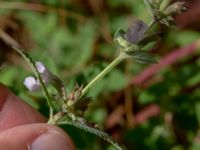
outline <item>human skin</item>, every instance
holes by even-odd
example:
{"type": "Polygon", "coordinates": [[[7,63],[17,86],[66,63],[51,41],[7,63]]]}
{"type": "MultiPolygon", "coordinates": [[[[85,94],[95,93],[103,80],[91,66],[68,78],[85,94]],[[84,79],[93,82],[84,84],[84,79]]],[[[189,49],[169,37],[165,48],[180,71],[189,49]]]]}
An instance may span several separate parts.
{"type": "Polygon", "coordinates": [[[51,125],[46,124],[47,119],[38,112],[15,95],[7,88],[4,85],[0,84],[0,149],[3,150],[75,150],[75,146],[70,138],[63,130],[58,127],[51,125]]]}

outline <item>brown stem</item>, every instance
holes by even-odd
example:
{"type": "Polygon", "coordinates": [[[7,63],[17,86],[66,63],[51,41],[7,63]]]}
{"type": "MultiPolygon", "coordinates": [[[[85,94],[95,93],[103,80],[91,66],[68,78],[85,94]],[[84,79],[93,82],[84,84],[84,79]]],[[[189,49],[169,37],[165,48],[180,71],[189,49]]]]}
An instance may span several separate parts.
{"type": "MultiPolygon", "coordinates": [[[[126,87],[124,93],[125,91],[125,113],[127,121],[128,127],[133,127],[135,123],[133,109],[133,105],[132,96],[131,89],[130,87],[126,87]]],[[[125,71],[127,78],[130,79],[131,77],[130,70],[129,72],[130,64],[130,60],[127,60],[126,62],[126,66],[125,71]]]]}

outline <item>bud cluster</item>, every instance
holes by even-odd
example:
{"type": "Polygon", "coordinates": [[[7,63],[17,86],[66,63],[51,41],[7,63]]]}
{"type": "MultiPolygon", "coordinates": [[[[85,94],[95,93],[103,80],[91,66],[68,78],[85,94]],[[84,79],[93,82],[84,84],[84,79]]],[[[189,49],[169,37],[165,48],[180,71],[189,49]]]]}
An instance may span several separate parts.
{"type": "Polygon", "coordinates": [[[170,5],[163,11],[165,15],[171,15],[177,13],[181,13],[187,10],[187,7],[185,6],[185,2],[176,2],[170,5]]]}
{"type": "Polygon", "coordinates": [[[148,2],[151,8],[150,8],[153,14],[154,20],[157,22],[161,22],[159,23],[164,24],[168,26],[174,25],[173,24],[173,18],[171,16],[177,13],[181,13],[187,10],[187,7],[184,5],[187,3],[183,2],[174,2],[170,4],[166,3],[165,5],[163,0],[148,0],[148,2]],[[166,6],[163,6],[164,5],[166,6]]]}

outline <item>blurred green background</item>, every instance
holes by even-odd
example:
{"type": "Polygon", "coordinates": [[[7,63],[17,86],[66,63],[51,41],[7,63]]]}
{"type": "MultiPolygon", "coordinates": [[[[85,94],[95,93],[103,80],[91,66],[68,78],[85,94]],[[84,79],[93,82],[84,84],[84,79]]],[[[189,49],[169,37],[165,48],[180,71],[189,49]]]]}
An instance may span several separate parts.
{"type": "MultiPolygon", "coordinates": [[[[200,10],[200,0],[188,0],[187,4],[189,8],[188,12],[175,16],[176,28],[169,29],[158,42],[155,47],[150,51],[156,56],[159,61],[158,67],[138,64],[130,60],[123,62],[89,91],[88,96],[92,96],[94,99],[89,109],[84,116],[91,122],[98,123],[100,127],[108,133],[117,141],[129,150],[157,150],[161,149],[166,150],[200,150],[200,134],[199,130],[200,120],[200,53],[199,48],[200,32],[200,22],[199,18],[200,10]]],[[[151,19],[145,7],[142,0],[24,0],[18,1],[6,0],[0,2],[0,29],[3,30],[21,44],[34,60],[42,61],[49,69],[60,77],[64,82],[68,92],[73,89],[76,82],[80,84],[86,84],[108,64],[114,59],[117,54],[117,48],[114,44],[112,39],[113,35],[117,29],[122,28],[126,29],[129,24],[136,19],[142,19],[147,23],[151,19]]],[[[6,85],[16,93],[21,98],[45,115],[48,115],[48,109],[41,91],[36,93],[27,91],[23,84],[24,78],[32,73],[23,59],[0,40],[0,82],[6,85]]],[[[70,126],[62,127],[68,132],[74,141],[78,149],[85,150],[114,150],[109,144],[97,137],[70,126]]]]}

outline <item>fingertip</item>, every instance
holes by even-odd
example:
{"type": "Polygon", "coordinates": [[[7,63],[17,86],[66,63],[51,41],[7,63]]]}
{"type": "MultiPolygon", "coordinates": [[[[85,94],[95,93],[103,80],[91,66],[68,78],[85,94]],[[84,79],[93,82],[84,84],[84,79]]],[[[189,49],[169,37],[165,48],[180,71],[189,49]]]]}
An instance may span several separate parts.
{"type": "Polygon", "coordinates": [[[30,149],[33,150],[59,150],[75,150],[75,147],[71,139],[64,131],[59,128],[55,126],[47,126],[47,130],[49,130],[43,134],[42,134],[36,138],[34,140],[30,145],[30,149]]]}
{"type": "Polygon", "coordinates": [[[39,124],[32,124],[15,127],[4,131],[0,134],[0,142],[1,148],[6,149],[10,149],[17,150],[19,149],[23,150],[27,149],[34,150],[61,150],[75,150],[75,147],[70,137],[61,129],[55,126],[53,126],[45,124],[37,123],[39,124]]]}

